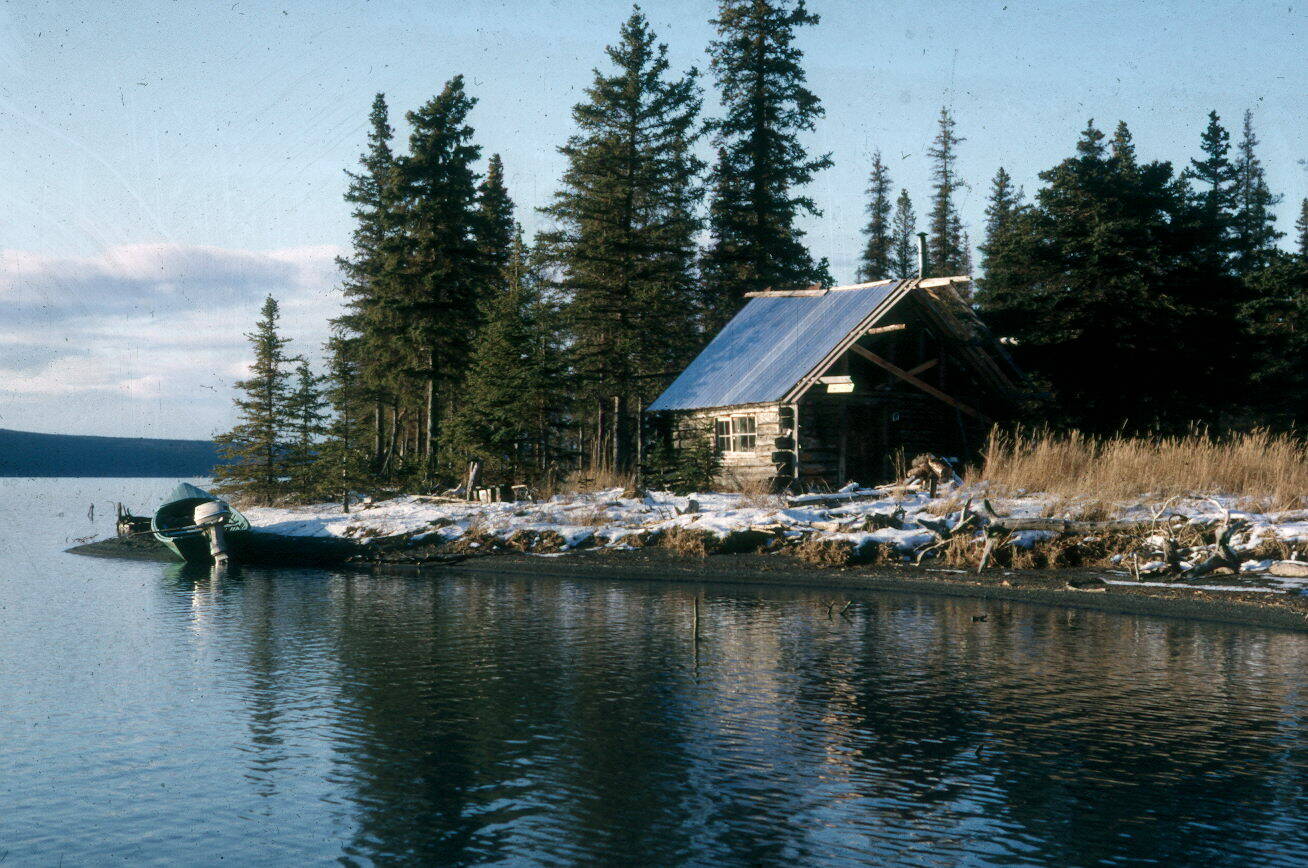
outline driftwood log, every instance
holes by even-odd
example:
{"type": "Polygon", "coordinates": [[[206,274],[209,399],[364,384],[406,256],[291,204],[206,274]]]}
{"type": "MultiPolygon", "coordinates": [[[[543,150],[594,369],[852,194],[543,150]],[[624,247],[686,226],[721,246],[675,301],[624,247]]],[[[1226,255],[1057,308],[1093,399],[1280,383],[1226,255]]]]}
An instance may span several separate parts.
{"type": "Polygon", "coordinates": [[[927,519],[919,516],[916,522],[922,527],[932,533],[936,538],[935,542],[919,550],[915,562],[920,565],[927,554],[945,546],[953,539],[959,535],[972,532],[984,524],[984,518],[971,509],[972,502],[970,498],[954,519],[947,515],[938,520],[927,519]]]}
{"type": "Polygon", "coordinates": [[[917,482],[924,483],[928,488],[930,497],[936,497],[939,484],[943,481],[956,479],[952,468],[946,461],[931,453],[921,453],[914,458],[905,479],[906,484],[917,482]]]}

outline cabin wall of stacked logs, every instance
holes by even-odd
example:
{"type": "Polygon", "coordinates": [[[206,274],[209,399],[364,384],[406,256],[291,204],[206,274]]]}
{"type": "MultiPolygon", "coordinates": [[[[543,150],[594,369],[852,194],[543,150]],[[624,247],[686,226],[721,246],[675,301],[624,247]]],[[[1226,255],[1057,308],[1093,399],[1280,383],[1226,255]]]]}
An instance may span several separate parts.
{"type": "Polygon", "coordinates": [[[681,449],[711,434],[714,421],[732,415],[754,415],[756,430],[756,444],[754,450],[721,452],[718,484],[728,490],[786,489],[817,490],[854,481],[867,486],[902,477],[914,455],[927,452],[962,458],[973,448],[980,434],[961,428],[956,411],[928,396],[897,392],[876,398],[818,394],[799,403],[799,467],[795,470],[793,407],[776,404],[738,406],[678,414],[673,430],[674,445],[681,449]],[[858,440],[868,440],[882,457],[879,467],[858,468],[850,458],[858,440]],[[870,411],[858,417],[850,413],[852,406],[870,411]],[[871,425],[859,424],[859,420],[874,420],[871,425]]]}

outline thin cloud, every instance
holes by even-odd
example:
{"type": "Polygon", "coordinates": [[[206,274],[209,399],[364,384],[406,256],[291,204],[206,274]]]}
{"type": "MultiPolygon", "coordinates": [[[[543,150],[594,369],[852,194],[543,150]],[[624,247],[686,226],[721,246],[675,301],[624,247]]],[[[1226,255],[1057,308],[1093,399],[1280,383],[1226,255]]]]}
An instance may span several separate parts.
{"type": "Polygon", "coordinates": [[[245,375],[250,353],[244,334],[253,328],[262,299],[270,293],[283,304],[282,331],[292,339],[291,351],[315,359],[326,336],[328,320],[340,312],[339,274],[334,260],[340,251],[330,245],[262,251],[156,244],[114,246],[91,258],[50,257],[13,249],[0,252],[0,380],[0,418],[10,427],[57,430],[71,400],[90,412],[84,432],[132,434],[142,422],[122,413],[122,407],[185,396],[189,416],[206,429],[187,432],[192,436],[206,436],[230,424],[233,381],[245,375]],[[117,419],[105,419],[95,408],[115,408],[117,419]]]}

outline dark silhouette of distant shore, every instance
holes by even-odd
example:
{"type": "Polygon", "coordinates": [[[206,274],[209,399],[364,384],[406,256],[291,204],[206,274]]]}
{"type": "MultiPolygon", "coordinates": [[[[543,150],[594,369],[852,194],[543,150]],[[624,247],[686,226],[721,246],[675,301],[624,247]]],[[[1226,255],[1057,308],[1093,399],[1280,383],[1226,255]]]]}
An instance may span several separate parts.
{"type": "Polygon", "coordinates": [[[109,437],[42,433],[0,429],[0,477],[203,477],[211,475],[213,467],[220,461],[213,441],[168,439],[109,437]]]}

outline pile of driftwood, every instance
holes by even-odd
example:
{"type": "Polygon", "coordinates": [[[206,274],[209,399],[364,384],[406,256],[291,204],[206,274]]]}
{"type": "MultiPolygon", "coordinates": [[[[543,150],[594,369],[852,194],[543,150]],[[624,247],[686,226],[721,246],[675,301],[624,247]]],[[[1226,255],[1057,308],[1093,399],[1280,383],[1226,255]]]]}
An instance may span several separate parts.
{"type": "MultiPolygon", "coordinates": [[[[937,541],[917,552],[917,563],[960,537],[984,536],[984,545],[977,569],[978,574],[989,565],[997,547],[1015,542],[1015,535],[1024,531],[1048,532],[1057,535],[1090,536],[1124,534],[1137,542],[1137,552],[1121,552],[1123,564],[1139,579],[1141,573],[1139,549],[1144,548],[1151,557],[1152,574],[1180,579],[1193,579],[1216,574],[1237,574],[1247,556],[1234,548],[1232,538],[1249,527],[1246,520],[1232,517],[1230,510],[1213,500],[1222,517],[1208,528],[1213,542],[1185,545],[1180,538],[1182,529],[1195,527],[1190,517],[1169,511],[1170,502],[1154,510],[1148,519],[1085,521],[1058,518],[1001,516],[985,498],[976,507],[970,498],[958,513],[935,520],[918,516],[917,523],[935,536],[937,541]]],[[[1272,575],[1286,577],[1308,577],[1308,562],[1285,560],[1272,563],[1267,572],[1272,575]]]]}

